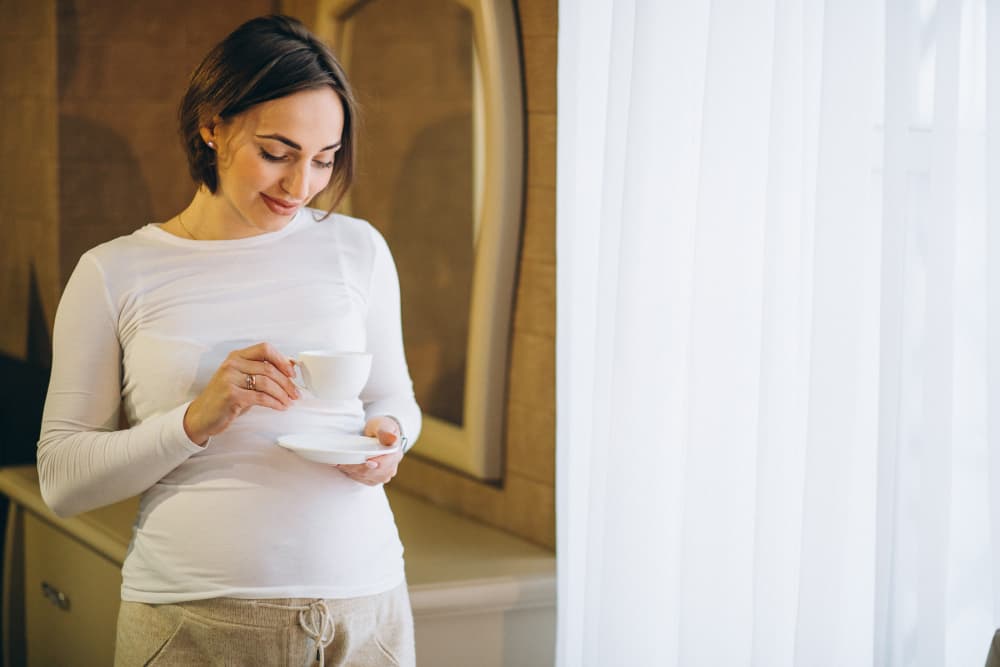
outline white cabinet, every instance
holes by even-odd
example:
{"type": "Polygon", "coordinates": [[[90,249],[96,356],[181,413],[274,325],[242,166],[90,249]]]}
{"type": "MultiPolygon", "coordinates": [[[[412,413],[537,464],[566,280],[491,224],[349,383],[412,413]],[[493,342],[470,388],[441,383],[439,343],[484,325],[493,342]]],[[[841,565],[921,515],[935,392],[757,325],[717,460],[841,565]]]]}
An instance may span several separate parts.
{"type": "Polygon", "coordinates": [[[24,515],[24,601],[27,665],[31,667],[51,667],[57,665],[112,665],[121,578],[119,566],[32,513],[24,515]]]}

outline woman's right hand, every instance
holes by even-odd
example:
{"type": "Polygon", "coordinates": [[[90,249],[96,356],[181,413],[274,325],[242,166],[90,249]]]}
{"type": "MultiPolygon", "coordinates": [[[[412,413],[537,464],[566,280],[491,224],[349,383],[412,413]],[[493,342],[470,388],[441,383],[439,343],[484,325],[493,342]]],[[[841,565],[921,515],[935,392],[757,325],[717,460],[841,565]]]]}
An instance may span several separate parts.
{"type": "Polygon", "coordinates": [[[188,437],[195,443],[203,446],[210,437],[224,431],[234,420],[253,406],[262,406],[285,411],[300,394],[292,379],[295,373],[293,363],[268,343],[260,343],[230,353],[216,371],[203,391],[190,404],[185,414],[183,424],[188,437]],[[253,376],[254,389],[248,389],[248,376],[253,376]]]}

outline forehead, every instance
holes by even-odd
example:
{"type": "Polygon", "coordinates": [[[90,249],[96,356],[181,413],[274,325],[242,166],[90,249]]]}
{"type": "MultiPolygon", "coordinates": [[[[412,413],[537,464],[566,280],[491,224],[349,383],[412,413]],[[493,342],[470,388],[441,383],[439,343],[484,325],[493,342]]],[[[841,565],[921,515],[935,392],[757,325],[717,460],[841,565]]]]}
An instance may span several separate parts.
{"type": "Polygon", "coordinates": [[[253,106],[245,115],[246,129],[254,134],[280,134],[302,145],[304,149],[326,146],[340,141],[344,124],[343,104],[338,96],[329,86],[300,92],[253,106]]]}

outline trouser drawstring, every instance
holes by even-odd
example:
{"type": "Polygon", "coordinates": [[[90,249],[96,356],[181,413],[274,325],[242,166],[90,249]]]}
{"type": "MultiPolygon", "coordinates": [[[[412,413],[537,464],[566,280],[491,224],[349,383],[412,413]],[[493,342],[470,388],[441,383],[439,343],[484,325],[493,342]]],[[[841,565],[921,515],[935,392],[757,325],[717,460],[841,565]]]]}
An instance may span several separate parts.
{"type": "MultiPolygon", "coordinates": [[[[319,663],[320,667],[325,667],[325,648],[331,644],[334,638],[335,627],[330,612],[325,600],[319,599],[307,605],[281,605],[259,602],[258,605],[264,607],[298,611],[299,624],[310,639],[316,643],[316,653],[315,658],[319,663]]],[[[314,663],[311,656],[306,663],[306,667],[314,663]]]]}

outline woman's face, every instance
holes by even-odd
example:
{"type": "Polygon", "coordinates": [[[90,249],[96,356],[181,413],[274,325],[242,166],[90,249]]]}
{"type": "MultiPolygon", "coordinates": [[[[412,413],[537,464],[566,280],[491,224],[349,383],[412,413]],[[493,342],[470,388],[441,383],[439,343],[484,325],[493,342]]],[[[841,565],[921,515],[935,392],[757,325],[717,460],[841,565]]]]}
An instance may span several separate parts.
{"type": "Polygon", "coordinates": [[[235,236],[246,236],[281,229],[304,206],[330,182],[335,153],[340,148],[344,121],[343,106],[337,94],[331,88],[318,88],[297,93],[257,105],[233,118],[201,131],[203,140],[214,142],[218,156],[219,186],[215,195],[229,210],[222,213],[235,236]]]}

